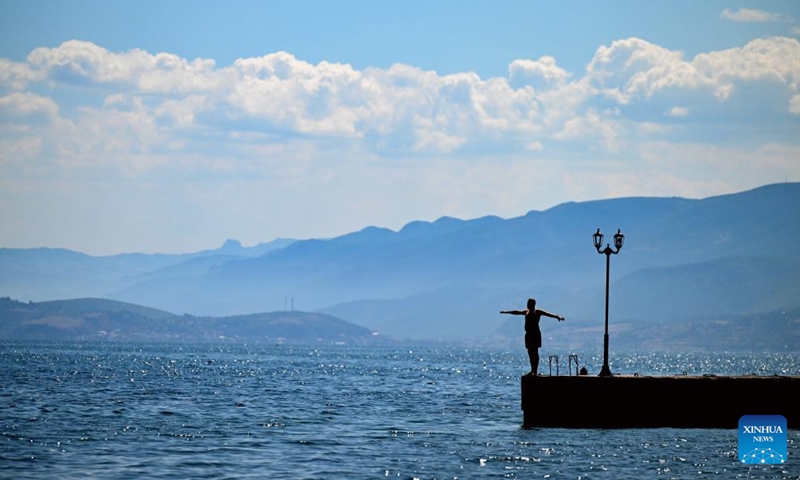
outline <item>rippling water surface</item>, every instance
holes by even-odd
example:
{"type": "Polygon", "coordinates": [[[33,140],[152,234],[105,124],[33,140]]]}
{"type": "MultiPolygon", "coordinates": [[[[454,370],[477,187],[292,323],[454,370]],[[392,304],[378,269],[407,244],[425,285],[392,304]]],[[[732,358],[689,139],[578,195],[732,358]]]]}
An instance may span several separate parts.
{"type": "MultiPolygon", "coordinates": [[[[789,432],[788,463],[778,466],[748,466],[737,463],[736,425],[729,430],[658,429],[612,430],[520,429],[522,414],[519,408],[519,377],[526,365],[526,353],[462,347],[327,347],[138,344],[9,343],[0,346],[0,477],[17,478],[533,478],[629,479],[648,478],[800,478],[800,435],[796,429],[789,432]]],[[[615,373],[799,374],[799,354],[617,354],[611,367],[615,373]]],[[[581,364],[600,365],[597,355],[581,360],[581,364]]],[[[549,371],[546,355],[539,371],[549,371]]]]}

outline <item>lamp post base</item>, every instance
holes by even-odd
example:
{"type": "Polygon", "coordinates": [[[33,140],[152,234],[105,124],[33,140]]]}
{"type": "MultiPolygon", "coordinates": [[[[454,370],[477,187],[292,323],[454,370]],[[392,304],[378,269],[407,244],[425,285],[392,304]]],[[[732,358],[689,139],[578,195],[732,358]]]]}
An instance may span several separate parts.
{"type": "Polygon", "coordinates": [[[609,377],[614,375],[610,371],[608,359],[609,343],[608,326],[608,322],[607,309],[606,311],[606,322],[605,324],[606,332],[604,336],[604,348],[603,365],[600,372],[598,376],[603,377],[609,377]]]}

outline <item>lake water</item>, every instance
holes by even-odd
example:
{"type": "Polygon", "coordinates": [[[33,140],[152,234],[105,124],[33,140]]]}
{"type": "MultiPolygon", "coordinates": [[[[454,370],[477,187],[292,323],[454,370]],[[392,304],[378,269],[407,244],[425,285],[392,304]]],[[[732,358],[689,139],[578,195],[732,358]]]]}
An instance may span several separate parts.
{"type": "MultiPolygon", "coordinates": [[[[28,343],[4,343],[0,349],[0,478],[402,478],[406,479],[505,478],[637,479],[642,478],[800,478],[800,433],[790,424],[788,462],[777,466],[749,466],[737,462],[737,428],[717,430],[671,429],[604,430],[522,429],[518,377],[526,371],[526,351],[439,346],[373,347],[324,346],[28,343]]],[[[614,373],[800,374],[800,354],[611,354],[614,373]]],[[[595,371],[602,362],[596,353],[580,361],[595,371]]],[[[539,371],[548,373],[547,351],[539,371]]],[[[563,374],[568,352],[560,352],[563,374]]]]}

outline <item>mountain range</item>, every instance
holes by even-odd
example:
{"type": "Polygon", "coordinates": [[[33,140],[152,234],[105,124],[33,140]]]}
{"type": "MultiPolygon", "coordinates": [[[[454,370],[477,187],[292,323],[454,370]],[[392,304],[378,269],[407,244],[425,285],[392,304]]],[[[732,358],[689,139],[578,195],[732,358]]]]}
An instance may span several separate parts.
{"type": "MultiPolygon", "coordinates": [[[[97,257],[59,249],[0,249],[0,295],[31,301],[76,297],[100,297],[198,316],[227,316],[286,309],[289,300],[301,310],[325,312],[398,339],[449,339],[521,336],[521,318],[499,315],[499,310],[524,308],[527,297],[537,297],[539,307],[568,317],[552,331],[567,335],[602,327],[605,295],[605,255],[598,255],[592,244],[592,235],[599,228],[609,241],[618,228],[625,236],[624,248],[610,259],[610,320],[612,325],[640,331],[675,331],[676,326],[764,318],[783,318],[800,308],[800,250],[793,245],[800,235],[800,183],[782,183],[738,193],[701,199],[639,197],[567,203],[514,218],[486,217],[468,220],[445,217],[433,222],[413,221],[398,231],[373,227],[331,239],[279,240],[248,249],[231,240],[221,249],[182,255],[131,254],[97,257]]],[[[659,341],[636,337],[641,347],[659,341]]]]}

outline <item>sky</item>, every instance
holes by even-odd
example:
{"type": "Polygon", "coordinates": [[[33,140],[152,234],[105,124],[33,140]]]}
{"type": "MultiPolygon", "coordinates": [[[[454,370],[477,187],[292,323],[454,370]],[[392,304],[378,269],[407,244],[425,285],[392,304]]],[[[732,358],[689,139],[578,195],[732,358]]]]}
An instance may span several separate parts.
{"type": "Polygon", "coordinates": [[[566,202],[634,196],[709,197],[800,178],[800,1],[545,2],[515,1],[152,1],[0,1],[0,248],[60,247],[100,256],[125,252],[176,253],[215,248],[231,237],[248,246],[278,238],[327,238],[374,226],[399,229],[408,222],[449,216],[467,219],[490,215],[510,218],[566,202]]]}

